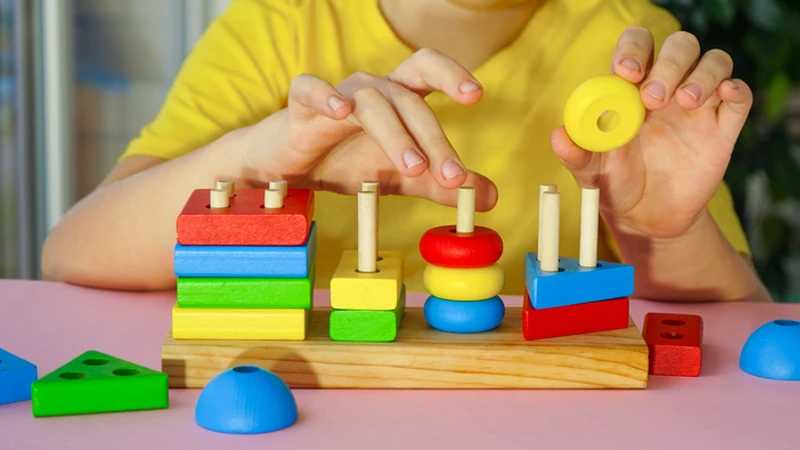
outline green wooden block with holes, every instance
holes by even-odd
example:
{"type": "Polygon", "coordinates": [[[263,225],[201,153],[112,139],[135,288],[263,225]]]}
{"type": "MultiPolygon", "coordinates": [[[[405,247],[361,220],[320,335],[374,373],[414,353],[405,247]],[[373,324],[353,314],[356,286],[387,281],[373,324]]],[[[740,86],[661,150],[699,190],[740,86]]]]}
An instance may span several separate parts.
{"type": "Polygon", "coordinates": [[[167,408],[169,404],[168,389],[168,378],[166,374],[96,351],[88,351],[32,384],[32,411],[34,417],[41,417],[157,409],[167,408]]]}
{"type": "Polygon", "coordinates": [[[397,307],[393,310],[341,310],[335,309],[331,311],[329,321],[329,334],[331,339],[335,341],[358,342],[390,342],[395,340],[404,315],[406,291],[405,285],[403,286],[397,303],[397,307]]]}

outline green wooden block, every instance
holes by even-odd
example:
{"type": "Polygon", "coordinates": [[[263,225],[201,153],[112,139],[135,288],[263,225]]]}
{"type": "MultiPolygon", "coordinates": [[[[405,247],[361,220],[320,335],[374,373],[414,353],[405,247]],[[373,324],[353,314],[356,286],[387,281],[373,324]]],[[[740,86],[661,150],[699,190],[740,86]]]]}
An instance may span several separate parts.
{"type": "Polygon", "coordinates": [[[310,308],[312,304],[315,275],[315,267],[312,266],[309,277],[303,278],[177,278],[177,302],[180,307],[202,308],[310,308]]]}
{"type": "Polygon", "coordinates": [[[332,340],[352,342],[390,342],[395,340],[403,318],[406,298],[405,284],[402,288],[395,310],[345,310],[333,309],[330,314],[329,323],[329,334],[332,340]]]}
{"type": "Polygon", "coordinates": [[[88,351],[32,384],[32,411],[34,417],[40,417],[115,412],[169,408],[168,378],[166,374],[96,351],[88,351]]]}

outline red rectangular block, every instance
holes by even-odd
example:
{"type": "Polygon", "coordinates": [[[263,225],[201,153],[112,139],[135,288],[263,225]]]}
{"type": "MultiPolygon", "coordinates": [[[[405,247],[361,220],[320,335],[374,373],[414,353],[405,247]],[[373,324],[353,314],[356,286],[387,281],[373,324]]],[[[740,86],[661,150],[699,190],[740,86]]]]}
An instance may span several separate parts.
{"type": "Polygon", "coordinates": [[[649,313],[645,316],[642,335],[649,348],[649,373],[655,375],[698,377],[701,371],[702,353],[701,349],[703,328],[702,318],[696,315],[657,313],[649,313]]]}
{"type": "Polygon", "coordinates": [[[532,306],[527,289],[523,301],[523,335],[526,340],[530,340],[572,335],[627,328],[629,324],[629,298],[621,298],[588,303],[542,309],[536,309],[532,306]]]}
{"type": "Polygon", "coordinates": [[[309,232],[314,212],[314,191],[307,189],[289,189],[284,200],[284,207],[279,209],[264,209],[264,189],[236,189],[227,209],[210,209],[210,189],[199,189],[194,191],[186,203],[177,220],[177,240],[182,245],[226,245],[249,246],[288,246],[303,245],[309,232]]]}

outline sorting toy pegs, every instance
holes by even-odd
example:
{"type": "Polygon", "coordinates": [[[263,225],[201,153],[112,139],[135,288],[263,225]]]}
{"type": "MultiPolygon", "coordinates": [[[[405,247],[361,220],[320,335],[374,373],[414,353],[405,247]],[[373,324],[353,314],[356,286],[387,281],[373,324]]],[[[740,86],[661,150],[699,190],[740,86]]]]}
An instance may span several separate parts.
{"type": "Polygon", "coordinates": [[[641,95],[637,87],[616,75],[605,75],[588,80],[576,88],[567,101],[564,110],[564,125],[568,134],[575,144],[586,150],[594,152],[605,152],[620,148],[629,143],[638,133],[644,121],[646,111],[641,99],[641,95]]]}
{"type": "Polygon", "coordinates": [[[215,189],[210,191],[210,208],[214,209],[218,209],[227,208],[230,206],[230,200],[229,191],[226,189],[215,189]]]}
{"type": "Polygon", "coordinates": [[[545,272],[558,272],[559,268],[559,243],[560,221],[560,193],[552,191],[542,193],[543,213],[541,251],[539,255],[540,265],[540,269],[545,272]]]}
{"type": "Polygon", "coordinates": [[[228,193],[228,197],[234,197],[235,191],[235,182],[231,180],[220,180],[216,182],[216,190],[226,190],[228,193]]]}
{"type": "Polygon", "coordinates": [[[288,184],[286,181],[282,180],[277,180],[275,181],[270,181],[269,186],[269,190],[275,189],[280,190],[281,194],[281,197],[286,197],[288,193],[288,184]]]}
{"type": "Polygon", "coordinates": [[[377,271],[376,265],[378,256],[377,251],[377,192],[371,191],[359,191],[358,194],[358,271],[362,273],[373,273],[377,271]]]}
{"type": "Polygon", "coordinates": [[[544,213],[543,194],[546,192],[557,192],[557,184],[541,184],[539,191],[539,215],[537,253],[537,258],[539,261],[541,260],[542,244],[543,237],[542,232],[543,227],[544,213]]]}
{"type": "Polygon", "coordinates": [[[284,195],[279,187],[275,189],[268,189],[264,191],[264,205],[266,209],[278,209],[283,208],[284,204],[283,203],[284,195]]]}
{"type": "Polygon", "coordinates": [[[597,265],[597,254],[599,211],[599,188],[581,188],[582,199],[581,210],[580,244],[579,265],[586,268],[595,268],[597,265]]]}
{"type": "Polygon", "coordinates": [[[474,187],[463,187],[463,186],[458,189],[457,218],[456,233],[472,233],[474,230],[475,193],[474,187]]]}

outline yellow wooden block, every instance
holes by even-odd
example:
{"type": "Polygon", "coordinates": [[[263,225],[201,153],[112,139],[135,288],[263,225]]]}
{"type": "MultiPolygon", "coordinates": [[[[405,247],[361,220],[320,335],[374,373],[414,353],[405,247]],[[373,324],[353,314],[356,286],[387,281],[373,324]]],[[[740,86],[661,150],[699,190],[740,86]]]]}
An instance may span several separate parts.
{"type": "Polygon", "coordinates": [[[311,309],[271,309],[263,308],[259,309],[239,308],[191,308],[181,307],[176,304],[172,311],[172,334],[175,339],[219,339],[242,340],[305,340],[310,321],[311,309]]]}
{"type": "Polygon", "coordinates": [[[442,299],[462,301],[474,301],[487,299],[499,295],[505,283],[505,276],[501,267],[496,264],[489,267],[465,269],[448,268],[432,265],[426,266],[423,275],[423,282],[429,293],[442,299]]]}
{"type": "Polygon", "coordinates": [[[344,252],[330,283],[330,289],[331,307],[335,309],[362,310],[395,310],[403,283],[404,277],[404,260],[401,252],[393,251],[378,252],[379,260],[376,266],[378,272],[372,273],[358,273],[358,258],[357,251],[349,250],[344,252]]]}

